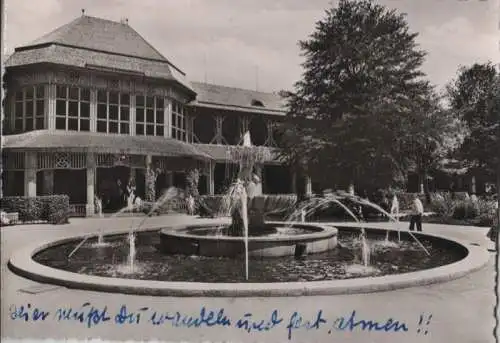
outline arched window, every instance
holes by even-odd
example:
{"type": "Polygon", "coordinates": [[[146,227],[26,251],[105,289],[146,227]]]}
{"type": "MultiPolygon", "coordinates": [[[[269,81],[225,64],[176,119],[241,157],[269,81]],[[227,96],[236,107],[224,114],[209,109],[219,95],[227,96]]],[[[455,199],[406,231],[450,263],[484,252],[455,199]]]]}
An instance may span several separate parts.
{"type": "Polygon", "coordinates": [[[251,102],[251,106],[261,107],[265,107],[262,101],[255,99],[254,98],[251,102]]]}
{"type": "Polygon", "coordinates": [[[213,115],[204,113],[197,113],[194,120],[193,127],[194,134],[195,138],[195,142],[200,143],[209,144],[215,136],[216,132],[215,131],[215,119],[213,115]]]}

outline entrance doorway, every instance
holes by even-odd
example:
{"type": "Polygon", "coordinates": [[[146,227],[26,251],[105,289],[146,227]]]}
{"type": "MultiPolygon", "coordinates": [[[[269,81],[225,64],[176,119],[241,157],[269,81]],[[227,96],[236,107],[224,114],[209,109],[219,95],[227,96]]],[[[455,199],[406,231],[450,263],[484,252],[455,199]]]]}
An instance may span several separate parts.
{"type": "Polygon", "coordinates": [[[114,212],[126,206],[127,202],[127,186],[130,176],[130,168],[122,166],[116,166],[118,167],[106,168],[97,168],[96,186],[96,194],[102,201],[104,212],[114,212]]]}

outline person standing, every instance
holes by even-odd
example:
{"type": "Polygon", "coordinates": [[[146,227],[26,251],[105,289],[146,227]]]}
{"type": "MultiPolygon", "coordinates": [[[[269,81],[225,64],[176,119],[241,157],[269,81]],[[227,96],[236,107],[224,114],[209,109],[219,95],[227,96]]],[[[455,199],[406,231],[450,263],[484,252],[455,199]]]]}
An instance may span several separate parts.
{"type": "Polygon", "coordinates": [[[410,225],[409,230],[413,232],[416,224],[417,230],[417,231],[422,232],[422,218],[424,211],[423,205],[421,201],[418,197],[418,194],[414,194],[414,199],[412,203],[411,215],[410,218],[410,225]]]}

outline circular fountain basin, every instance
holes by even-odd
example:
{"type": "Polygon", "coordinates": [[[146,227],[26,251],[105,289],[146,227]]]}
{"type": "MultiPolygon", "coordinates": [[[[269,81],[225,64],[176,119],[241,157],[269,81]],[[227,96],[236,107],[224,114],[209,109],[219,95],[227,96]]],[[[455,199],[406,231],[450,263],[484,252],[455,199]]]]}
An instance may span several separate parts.
{"type": "MultiPolygon", "coordinates": [[[[383,276],[356,277],[347,279],[306,282],[256,282],[247,283],[241,282],[201,282],[163,281],[122,277],[97,276],[67,271],[60,268],[37,262],[35,257],[50,249],[55,249],[68,244],[77,245],[84,236],[34,243],[16,251],[10,258],[8,266],[16,274],[39,282],[54,284],[70,288],[106,292],[155,296],[181,296],[196,297],[205,296],[220,297],[329,295],[365,293],[398,289],[448,281],[461,277],[485,266],[490,258],[486,248],[462,243],[458,241],[440,236],[420,233],[414,233],[419,239],[426,240],[455,252],[459,256],[447,264],[428,269],[383,276]]],[[[127,229],[108,233],[105,239],[126,235],[127,229]]],[[[385,236],[386,230],[374,229],[367,229],[368,234],[385,236]]],[[[360,228],[352,227],[339,227],[339,231],[357,233],[360,228]]],[[[140,231],[157,237],[158,229],[145,229],[140,231]]],[[[217,258],[204,266],[217,265],[217,258]]],[[[402,239],[408,239],[408,234],[403,231],[401,235],[402,239]]],[[[397,231],[391,231],[391,237],[397,237],[397,231]]],[[[274,260],[261,260],[266,263],[274,260]]]]}
{"type": "MultiPolygon", "coordinates": [[[[289,256],[301,256],[305,254],[312,254],[319,253],[334,249],[337,245],[337,229],[330,226],[303,223],[291,225],[280,222],[269,222],[259,232],[265,233],[248,236],[248,253],[249,257],[259,258],[289,256]]],[[[232,237],[224,234],[224,227],[208,227],[204,225],[194,226],[190,225],[160,230],[161,250],[168,254],[177,254],[219,257],[234,257],[243,255],[245,251],[245,237],[232,237]]]]}

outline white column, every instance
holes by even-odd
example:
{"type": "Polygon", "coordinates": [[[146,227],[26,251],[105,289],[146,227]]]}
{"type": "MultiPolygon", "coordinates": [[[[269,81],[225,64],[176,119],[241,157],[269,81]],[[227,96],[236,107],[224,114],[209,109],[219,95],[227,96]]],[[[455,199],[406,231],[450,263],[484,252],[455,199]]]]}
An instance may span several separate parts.
{"type": "Polygon", "coordinates": [[[92,153],[88,153],[87,156],[86,182],[87,193],[86,216],[92,216],[95,214],[94,199],[95,178],[96,174],[95,161],[94,155],[92,153]]]}
{"type": "Polygon", "coordinates": [[[49,129],[49,125],[50,107],[50,91],[51,85],[47,84],[43,86],[44,90],[44,129],[49,129]]]}
{"type": "Polygon", "coordinates": [[[46,127],[50,130],[55,130],[56,105],[56,84],[50,84],[47,88],[47,122],[46,127]]]}
{"type": "Polygon", "coordinates": [[[37,157],[36,152],[29,151],[25,153],[25,162],[24,185],[24,192],[25,196],[31,197],[35,197],[37,194],[37,184],[36,180],[37,164],[37,157]]]}
{"type": "Polygon", "coordinates": [[[306,176],[305,179],[305,192],[308,196],[312,195],[312,181],[310,177],[308,176],[306,176]]]}
{"type": "Polygon", "coordinates": [[[165,97],[164,121],[165,125],[164,134],[165,137],[170,138],[172,132],[171,128],[172,118],[172,99],[165,97]]]}
{"type": "Polygon", "coordinates": [[[136,132],[136,98],[135,94],[130,94],[130,109],[129,107],[130,112],[129,117],[130,115],[129,121],[130,127],[129,132],[131,136],[135,136],[136,132]]]}
{"type": "Polygon", "coordinates": [[[471,181],[471,192],[472,194],[476,194],[477,187],[476,186],[476,177],[474,176],[472,176],[471,181]]]}
{"type": "Polygon", "coordinates": [[[90,132],[97,132],[97,89],[94,88],[90,90],[90,132]]]}
{"type": "Polygon", "coordinates": [[[214,178],[215,172],[215,167],[216,163],[215,161],[211,161],[210,164],[208,178],[208,194],[210,195],[214,195],[215,193],[215,176],[214,178]]]}

